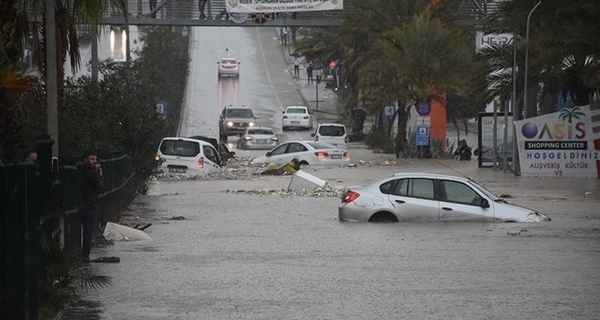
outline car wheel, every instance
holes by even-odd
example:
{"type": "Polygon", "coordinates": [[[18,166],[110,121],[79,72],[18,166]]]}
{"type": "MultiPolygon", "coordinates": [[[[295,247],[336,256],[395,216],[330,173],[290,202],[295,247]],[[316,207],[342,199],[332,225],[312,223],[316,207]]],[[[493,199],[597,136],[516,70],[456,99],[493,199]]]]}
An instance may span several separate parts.
{"type": "Polygon", "coordinates": [[[309,163],[307,161],[303,160],[301,161],[300,161],[299,165],[300,167],[309,165],[309,163]]]}
{"type": "Polygon", "coordinates": [[[376,212],[369,220],[369,222],[380,223],[385,223],[398,222],[398,220],[396,216],[389,212],[376,212]]]}

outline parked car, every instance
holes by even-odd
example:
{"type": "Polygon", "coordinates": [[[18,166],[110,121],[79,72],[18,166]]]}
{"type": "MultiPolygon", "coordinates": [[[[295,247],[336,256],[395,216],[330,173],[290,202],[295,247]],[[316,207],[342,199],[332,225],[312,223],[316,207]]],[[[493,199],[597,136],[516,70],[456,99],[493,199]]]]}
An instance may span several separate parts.
{"type": "Polygon", "coordinates": [[[239,77],[240,62],[239,62],[234,58],[222,58],[221,60],[217,62],[218,68],[218,75],[219,77],[226,76],[230,76],[239,77]]]}
{"type": "Polygon", "coordinates": [[[231,105],[224,108],[223,109],[220,116],[220,139],[226,139],[230,135],[240,135],[244,133],[247,128],[256,127],[256,120],[258,119],[250,108],[245,106],[231,106],[231,105]]]}
{"type": "Polygon", "coordinates": [[[155,159],[158,165],[158,171],[164,173],[199,175],[205,175],[222,171],[222,161],[216,148],[210,143],[203,140],[180,137],[167,137],[162,139],[157,152],[155,159]]]}
{"type": "Polygon", "coordinates": [[[286,130],[292,128],[298,128],[310,130],[313,129],[313,118],[312,114],[308,108],[304,106],[288,106],[284,112],[283,110],[282,123],[282,130],[286,130]]]}
{"type": "Polygon", "coordinates": [[[226,145],[226,144],[218,141],[217,139],[203,136],[192,136],[188,138],[202,140],[210,143],[217,149],[220,156],[222,162],[222,166],[226,165],[226,164],[231,158],[235,158],[235,152],[230,150],[229,149],[226,145]]]}
{"type": "Polygon", "coordinates": [[[265,156],[257,157],[250,162],[253,164],[259,164],[270,163],[281,164],[286,163],[295,158],[299,160],[301,165],[347,165],[350,160],[350,155],[348,151],[337,147],[328,143],[312,141],[288,141],[281,144],[266,153],[265,156]]]}
{"type": "Polygon", "coordinates": [[[279,137],[273,132],[272,128],[266,127],[254,127],[250,128],[247,128],[240,138],[237,143],[237,149],[271,149],[279,144],[279,137]]]}
{"type": "Polygon", "coordinates": [[[441,222],[458,221],[507,222],[534,222],[551,221],[549,217],[532,209],[510,204],[470,179],[462,177],[425,173],[397,173],[391,176],[378,180],[365,186],[354,186],[346,188],[342,197],[342,202],[337,209],[340,221],[386,222],[411,221],[437,221],[441,222]]]}
{"type": "Polygon", "coordinates": [[[320,123],[317,127],[316,131],[310,135],[314,137],[315,141],[320,141],[330,143],[338,147],[347,148],[348,137],[347,132],[345,125],[337,123],[320,123]]]}

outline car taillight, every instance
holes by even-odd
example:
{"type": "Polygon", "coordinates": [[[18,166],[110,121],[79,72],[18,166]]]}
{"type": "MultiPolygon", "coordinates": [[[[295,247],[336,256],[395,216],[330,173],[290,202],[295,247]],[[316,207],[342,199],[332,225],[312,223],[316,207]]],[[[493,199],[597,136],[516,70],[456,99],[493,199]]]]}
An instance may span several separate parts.
{"type": "Polygon", "coordinates": [[[289,116],[285,115],[284,114],[283,119],[287,119],[288,117],[289,116]]]}
{"type": "Polygon", "coordinates": [[[343,157],[346,158],[350,158],[350,156],[349,151],[345,151],[343,157]]]}
{"type": "Polygon", "coordinates": [[[309,116],[304,116],[303,119],[309,119],[309,116]]]}
{"type": "Polygon", "coordinates": [[[352,202],[357,199],[360,195],[359,193],[351,190],[348,190],[345,194],[344,198],[342,200],[343,203],[348,203],[352,202]]]}
{"type": "Polygon", "coordinates": [[[161,155],[156,154],[154,158],[154,161],[158,163],[161,163],[162,161],[161,157],[159,156],[161,155]]]}
{"type": "Polygon", "coordinates": [[[252,140],[255,139],[251,136],[244,136],[244,140],[248,140],[246,141],[250,140],[252,140]]]}
{"type": "Polygon", "coordinates": [[[315,152],[316,157],[320,159],[326,158],[328,157],[328,153],[324,152],[315,152]]]}
{"type": "Polygon", "coordinates": [[[273,141],[277,141],[280,139],[276,136],[272,136],[271,139],[273,141]]]}
{"type": "Polygon", "coordinates": [[[204,157],[200,157],[198,160],[198,167],[199,169],[203,169],[204,165],[204,157]]]}

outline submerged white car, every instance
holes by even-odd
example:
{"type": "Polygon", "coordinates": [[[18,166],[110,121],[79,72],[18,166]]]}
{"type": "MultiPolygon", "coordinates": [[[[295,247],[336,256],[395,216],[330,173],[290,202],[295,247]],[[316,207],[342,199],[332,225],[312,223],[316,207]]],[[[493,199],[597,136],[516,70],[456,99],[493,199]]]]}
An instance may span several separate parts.
{"type": "Polygon", "coordinates": [[[328,143],[312,141],[288,141],[281,144],[267,152],[265,156],[257,157],[250,162],[253,164],[267,164],[271,163],[280,164],[286,163],[295,158],[298,159],[301,165],[313,165],[317,166],[328,165],[347,165],[351,159],[348,150],[339,148],[328,143]]]}
{"type": "Polygon", "coordinates": [[[511,204],[500,198],[468,178],[454,176],[425,173],[398,173],[364,186],[347,187],[344,191],[341,204],[338,208],[339,220],[345,221],[380,222],[419,221],[447,222],[452,221],[513,222],[535,222],[552,221],[549,217],[532,209],[511,204]]]}

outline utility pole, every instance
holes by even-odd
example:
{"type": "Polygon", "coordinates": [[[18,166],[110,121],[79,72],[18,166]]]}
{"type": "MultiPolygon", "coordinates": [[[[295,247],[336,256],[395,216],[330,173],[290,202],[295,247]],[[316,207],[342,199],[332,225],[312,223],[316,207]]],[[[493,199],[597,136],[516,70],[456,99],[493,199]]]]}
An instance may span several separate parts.
{"type": "Polygon", "coordinates": [[[46,22],[45,27],[45,51],[46,59],[45,63],[46,79],[46,91],[47,113],[47,133],[54,142],[52,146],[52,157],[57,159],[59,151],[58,122],[57,99],[57,63],[56,40],[55,4],[55,0],[45,0],[45,18],[46,22]]]}
{"type": "Polygon", "coordinates": [[[528,112],[527,103],[527,94],[528,72],[528,59],[529,37],[529,25],[531,16],[533,12],[542,2],[542,0],[540,0],[531,10],[528,15],[526,23],[526,38],[525,51],[524,74],[524,94],[523,92],[524,100],[524,107],[523,112],[525,120],[527,117],[527,110],[528,112]]]}

